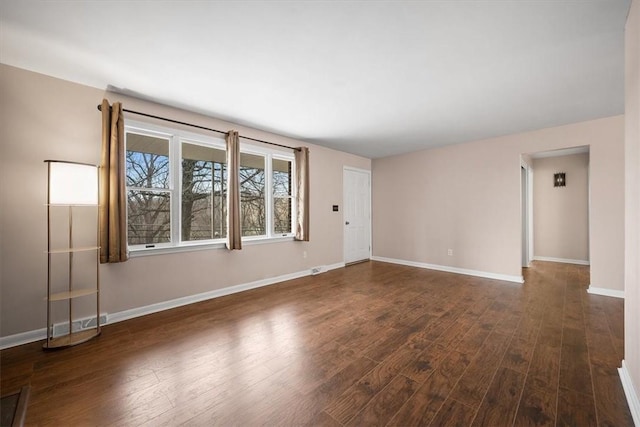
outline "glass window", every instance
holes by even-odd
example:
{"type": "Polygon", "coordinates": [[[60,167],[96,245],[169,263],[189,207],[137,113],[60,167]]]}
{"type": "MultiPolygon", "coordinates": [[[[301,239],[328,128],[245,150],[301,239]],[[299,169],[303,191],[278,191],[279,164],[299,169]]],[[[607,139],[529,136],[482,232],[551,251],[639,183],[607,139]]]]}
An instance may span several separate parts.
{"type": "MultiPolygon", "coordinates": [[[[137,124],[126,126],[126,170],[128,233],[128,243],[134,250],[173,247],[202,244],[221,243],[227,236],[227,176],[226,153],[223,140],[152,125],[137,124]]],[[[240,209],[242,236],[254,239],[288,236],[292,235],[292,223],[295,192],[292,179],[293,156],[267,147],[246,146],[240,145],[240,209]]]]}
{"type": "Polygon", "coordinates": [[[266,225],[265,181],[265,160],[264,156],[245,153],[240,153],[240,188],[241,198],[240,203],[242,232],[242,236],[259,236],[267,234],[266,225]]]}
{"type": "Polygon", "coordinates": [[[226,154],[224,150],[192,143],[182,142],[182,161],[181,176],[182,182],[181,205],[181,239],[185,241],[208,240],[226,237],[226,193],[225,189],[226,173],[226,154]]]}
{"type": "Polygon", "coordinates": [[[128,241],[130,245],[142,245],[171,242],[171,202],[169,156],[169,140],[165,138],[127,132],[126,137],[127,143],[126,158],[126,175],[128,204],[127,208],[128,222],[128,241]]]}
{"type": "Polygon", "coordinates": [[[288,234],[292,232],[292,163],[290,160],[272,159],[272,166],[273,200],[273,230],[276,235],[288,234]]]}

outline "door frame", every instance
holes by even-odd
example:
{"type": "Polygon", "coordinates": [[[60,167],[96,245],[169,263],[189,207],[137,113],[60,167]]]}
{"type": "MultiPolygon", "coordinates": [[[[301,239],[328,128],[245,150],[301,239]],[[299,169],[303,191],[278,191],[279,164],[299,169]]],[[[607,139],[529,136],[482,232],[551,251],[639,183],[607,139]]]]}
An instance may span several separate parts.
{"type": "Polygon", "coordinates": [[[372,178],[371,170],[364,169],[348,166],[343,166],[342,182],[343,192],[343,198],[342,202],[343,206],[341,218],[341,224],[343,243],[343,263],[346,264],[346,243],[347,245],[345,229],[345,209],[347,196],[346,191],[345,178],[347,171],[363,173],[368,175],[369,181],[368,201],[369,209],[368,231],[369,233],[369,251],[368,256],[370,261],[372,254],[373,245],[372,232],[372,178]]]}
{"type": "Polygon", "coordinates": [[[521,234],[525,241],[521,243],[521,253],[521,261],[525,261],[523,267],[529,267],[532,260],[534,251],[533,243],[533,169],[521,156],[520,168],[521,186],[521,234]],[[525,179],[522,183],[522,168],[525,172],[525,179]],[[524,194],[522,190],[524,187],[524,194]],[[524,211],[522,208],[524,204],[524,211]]]}

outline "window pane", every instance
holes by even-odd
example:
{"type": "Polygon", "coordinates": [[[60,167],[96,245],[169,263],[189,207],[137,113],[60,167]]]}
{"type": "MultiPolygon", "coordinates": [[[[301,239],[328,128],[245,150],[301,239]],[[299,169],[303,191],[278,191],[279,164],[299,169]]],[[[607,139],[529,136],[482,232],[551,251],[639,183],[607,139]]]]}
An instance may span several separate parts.
{"type": "Polygon", "coordinates": [[[127,186],[131,187],[154,188],[169,188],[169,139],[131,133],[126,133],[126,164],[127,186]]]}
{"type": "Polygon", "coordinates": [[[275,197],[290,196],[291,194],[291,161],[283,160],[273,159],[273,193],[275,197]]]}
{"type": "Polygon", "coordinates": [[[273,175],[272,179],[273,183],[273,226],[274,234],[278,235],[291,233],[292,221],[291,222],[292,212],[292,203],[291,198],[292,184],[291,161],[287,160],[273,159],[272,163],[273,175]]]}
{"type": "Polygon", "coordinates": [[[265,173],[265,161],[263,156],[241,153],[240,158],[240,178],[241,208],[242,236],[249,236],[266,235],[265,173]]]}
{"type": "Polygon", "coordinates": [[[170,194],[167,192],[159,192],[131,190],[128,193],[128,243],[131,245],[137,245],[170,242],[170,194]]]}
{"type": "Polygon", "coordinates": [[[276,235],[281,234],[286,234],[291,233],[291,198],[274,198],[274,211],[273,215],[274,221],[274,232],[276,235]]]}
{"type": "Polygon", "coordinates": [[[187,143],[182,143],[182,150],[182,241],[189,241],[222,238],[226,237],[226,193],[225,189],[226,169],[226,157],[224,150],[187,143]]]}

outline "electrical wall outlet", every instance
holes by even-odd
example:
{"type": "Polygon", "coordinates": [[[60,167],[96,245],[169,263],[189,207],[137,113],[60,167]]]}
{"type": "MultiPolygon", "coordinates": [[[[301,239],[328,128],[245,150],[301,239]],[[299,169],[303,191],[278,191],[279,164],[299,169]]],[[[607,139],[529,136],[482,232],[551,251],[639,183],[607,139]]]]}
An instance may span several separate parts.
{"type": "Polygon", "coordinates": [[[449,256],[453,256],[453,249],[448,249],[447,251],[447,255],[449,256]]]}

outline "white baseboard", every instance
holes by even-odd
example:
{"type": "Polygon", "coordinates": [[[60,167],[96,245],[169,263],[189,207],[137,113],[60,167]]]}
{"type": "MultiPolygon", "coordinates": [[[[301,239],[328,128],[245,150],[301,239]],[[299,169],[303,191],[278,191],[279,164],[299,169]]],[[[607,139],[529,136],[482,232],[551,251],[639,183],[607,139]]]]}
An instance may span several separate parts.
{"type": "Polygon", "coordinates": [[[622,384],[628,404],[635,426],[640,426],[640,400],[637,392],[632,382],[631,377],[627,368],[624,359],[622,362],[622,367],[618,369],[622,384]]]}
{"type": "Polygon", "coordinates": [[[591,294],[604,296],[620,298],[624,299],[625,295],[624,291],[607,289],[607,288],[594,287],[593,285],[589,285],[587,292],[591,294]]]}
{"type": "Polygon", "coordinates": [[[572,264],[585,265],[590,265],[590,261],[586,260],[581,260],[569,259],[550,257],[538,256],[534,256],[533,259],[535,261],[544,261],[562,263],[572,264]]]}
{"type": "MultiPolygon", "coordinates": [[[[306,270],[297,272],[233,286],[175,299],[163,302],[123,311],[109,315],[109,323],[114,323],[182,306],[245,291],[278,283],[311,275],[311,270],[306,270]]],[[[325,267],[329,270],[344,267],[344,263],[338,263],[325,267]]]]}
{"type": "MultiPolygon", "coordinates": [[[[110,324],[158,312],[198,302],[270,285],[311,275],[313,271],[310,269],[279,276],[224,288],[184,297],[114,313],[106,316],[108,320],[106,324],[110,324]]],[[[0,337],[0,350],[36,341],[42,340],[46,338],[46,327],[41,329],[0,337]]],[[[323,266],[322,267],[327,271],[344,267],[344,262],[323,266]]]]}
{"type": "Polygon", "coordinates": [[[40,329],[34,330],[3,337],[0,337],[0,350],[29,343],[32,342],[42,340],[46,338],[46,328],[42,328],[40,329]]]}
{"type": "Polygon", "coordinates": [[[371,259],[377,261],[403,265],[427,269],[447,272],[466,275],[511,282],[520,283],[524,283],[523,276],[507,275],[460,268],[424,263],[376,256],[372,256],[371,259]]]}

